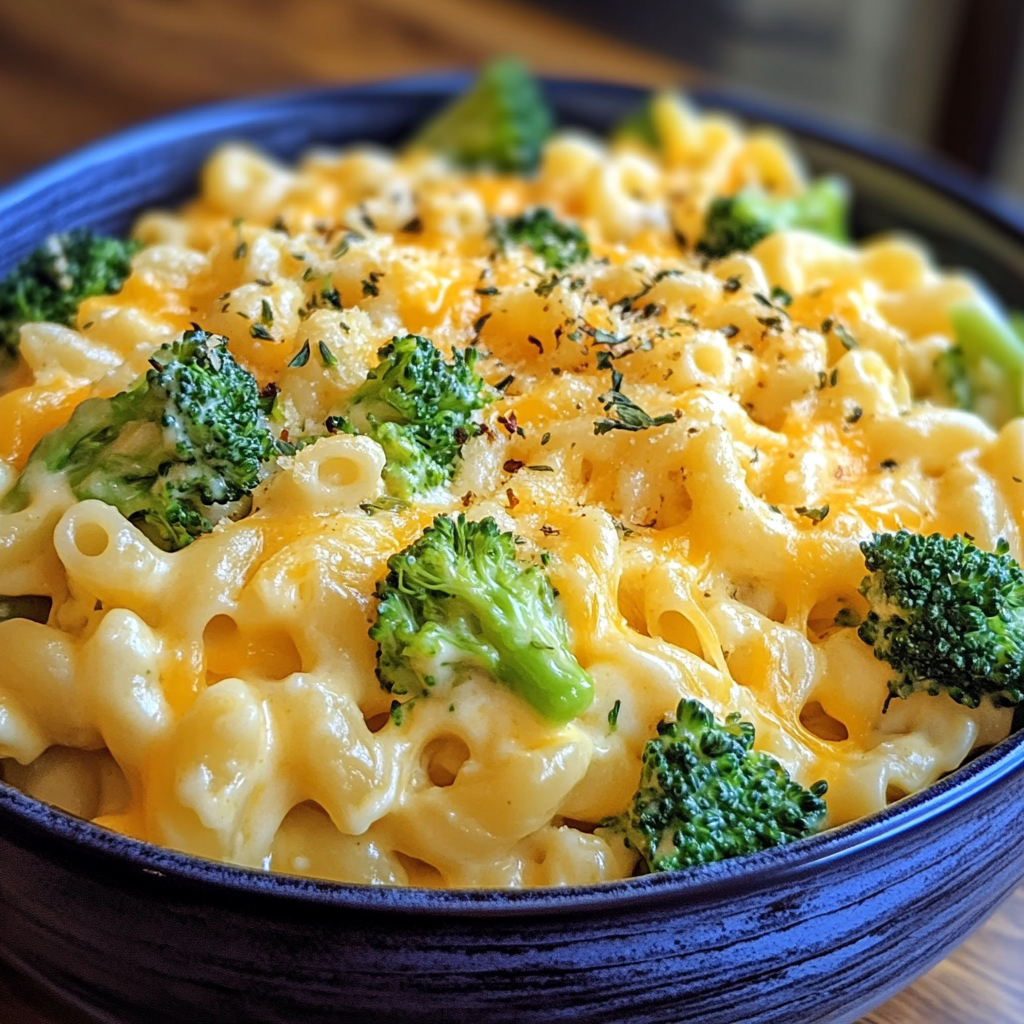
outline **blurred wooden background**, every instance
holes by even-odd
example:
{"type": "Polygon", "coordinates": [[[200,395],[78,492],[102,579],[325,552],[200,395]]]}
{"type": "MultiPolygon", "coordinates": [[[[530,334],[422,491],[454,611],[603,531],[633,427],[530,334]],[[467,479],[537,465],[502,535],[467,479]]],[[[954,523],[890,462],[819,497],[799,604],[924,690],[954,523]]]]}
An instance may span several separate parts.
{"type": "Polygon", "coordinates": [[[556,75],[614,79],[653,85],[686,80],[688,72],[679,65],[537,9],[497,0],[65,0],[0,0],[0,180],[5,180],[95,138],[145,118],[211,100],[320,83],[376,79],[427,70],[473,66],[494,55],[515,52],[529,59],[536,69],[556,75]]]}
{"type": "MultiPolygon", "coordinates": [[[[0,181],[4,181],[91,140],[148,117],[215,99],[319,83],[374,79],[436,69],[473,66],[494,55],[515,52],[527,58],[537,70],[555,75],[626,81],[645,85],[684,84],[695,77],[690,69],[579,24],[506,0],[59,0],[0,0],[0,181]]],[[[901,995],[867,1017],[862,1024],[1024,1024],[1024,893],[1023,889],[962,948],[901,995]]],[[[80,1024],[82,1017],[60,1007],[5,970],[0,970],[0,1024],[80,1024]]]]}

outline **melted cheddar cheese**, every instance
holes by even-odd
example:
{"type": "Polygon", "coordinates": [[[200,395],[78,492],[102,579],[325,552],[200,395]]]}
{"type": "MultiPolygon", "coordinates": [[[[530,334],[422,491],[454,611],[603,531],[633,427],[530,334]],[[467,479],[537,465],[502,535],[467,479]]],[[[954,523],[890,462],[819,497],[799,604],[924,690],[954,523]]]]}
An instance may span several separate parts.
{"type": "Polygon", "coordinates": [[[204,167],[198,197],[179,211],[144,213],[133,234],[145,243],[121,292],[84,301],[73,328],[31,323],[22,329],[21,364],[0,395],[0,491],[11,485],[34,443],[88,395],[112,396],[145,372],[150,354],[193,323],[228,337],[236,360],[280,392],[278,429],[297,438],[341,410],[393,335],[424,334],[447,354],[473,344],[488,382],[514,377],[470,441],[443,502],[368,515],[361,506],[381,495],[382,450],[369,438],[330,436],[280,461],[254,495],[253,512],[171,555],[156,548],[111,506],[70,500],[57,488],[0,521],[0,594],[45,594],[54,600],[49,622],[0,621],[0,752],[8,782],[110,828],[207,858],[352,882],[456,886],[579,885],[630,876],[636,856],[593,826],[623,809],[636,787],[644,744],[685,695],[723,715],[736,710],[755,725],[758,743],[805,785],[826,778],[832,825],[866,815],[954,770],[972,750],[1007,735],[1010,712],[916,694],[883,713],[889,670],[853,632],[833,625],[840,607],[863,608],[859,543],[874,530],[968,532],[989,549],[1003,536],[1021,557],[1024,422],[1014,420],[997,432],[975,415],[948,408],[932,367],[954,338],[946,310],[974,292],[970,281],[938,271],[918,243],[891,236],[848,248],[796,230],[777,233],[745,252],[709,264],[693,252],[710,199],[754,184],[776,195],[801,192],[805,174],[787,141],[664,98],[655,106],[664,154],[566,132],[549,140],[535,178],[455,171],[430,154],[361,147],[309,153],[292,169],[237,144],[220,148],[204,167]],[[398,723],[375,676],[376,646],[367,635],[386,561],[443,512],[492,517],[549,558],[575,655],[596,683],[593,706],[565,727],[547,723],[507,689],[477,678],[456,687],[450,701],[424,698],[398,723]],[[582,226],[594,258],[556,275],[526,248],[495,252],[491,222],[538,205],[582,226]],[[666,425],[595,434],[610,379],[599,352],[610,352],[627,396],[666,425]],[[313,354],[301,367],[292,361],[307,340],[313,354]],[[322,341],[337,365],[317,356],[322,341]]]}

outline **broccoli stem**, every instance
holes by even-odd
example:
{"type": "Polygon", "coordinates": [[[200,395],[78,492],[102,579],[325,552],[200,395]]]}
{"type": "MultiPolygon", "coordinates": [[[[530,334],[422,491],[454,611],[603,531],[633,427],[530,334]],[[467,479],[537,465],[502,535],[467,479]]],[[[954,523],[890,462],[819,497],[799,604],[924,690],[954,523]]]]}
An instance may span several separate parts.
{"type": "Polygon", "coordinates": [[[572,720],[588,708],[594,697],[592,680],[564,645],[564,637],[560,638],[548,624],[523,614],[527,610],[507,594],[481,588],[473,598],[473,608],[492,652],[481,646],[478,653],[493,676],[528,703],[544,718],[561,724],[572,720]]]}
{"type": "MultiPolygon", "coordinates": [[[[991,300],[979,298],[956,304],[949,309],[949,316],[956,340],[956,347],[962,353],[968,388],[951,388],[962,407],[977,409],[980,397],[994,385],[1004,394],[1005,418],[1024,414],[1024,342],[1014,329],[1011,323],[991,300]],[[980,371],[983,361],[987,361],[998,370],[996,380],[987,385],[980,371]]],[[[950,373],[950,385],[963,379],[950,373]]]]}
{"type": "Polygon", "coordinates": [[[849,242],[849,233],[847,224],[849,213],[849,190],[845,180],[834,176],[827,176],[818,179],[801,195],[792,199],[791,227],[812,231],[839,243],[849,242]]]}

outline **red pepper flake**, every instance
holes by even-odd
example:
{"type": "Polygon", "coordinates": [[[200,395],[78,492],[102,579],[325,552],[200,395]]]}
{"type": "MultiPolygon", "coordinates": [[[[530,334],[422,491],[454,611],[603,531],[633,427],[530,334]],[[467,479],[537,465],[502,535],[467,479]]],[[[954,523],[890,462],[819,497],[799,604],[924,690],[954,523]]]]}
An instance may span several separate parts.
{"type": "Polygon", "coordinates": [[[474,496],[472,490],[468,491],[462,496],[461,501],[464,507],[469,507],[473,500],[474,496]]]}
{"type": "Polygon", "coordinates": [[[541,532],[546,536],[555,536],[560,535],[560,530],[551,526],[544,524],[541,528],[541,532]]]}
{"type": "Polygon", "coordinates": [[[508,506],[511,511],[513,509],[521,502],[515,494],[512,488],[508,488],[506,492],[508,502],[508,506]]]}
{"type": "Polygon", "coordinates": [[[524,462],[519,460],[510,458],[503,464],[503,469],[506,473],[513,474],[519,471],[525,464],[524,462]]]}
{"type": "Polygon", "coordinates": [[[497,416],[498,422],[507,430],[510,435],[515,435],[519,429],[515,411],[510,411],[507,417],[502,415],[497,416]]]}

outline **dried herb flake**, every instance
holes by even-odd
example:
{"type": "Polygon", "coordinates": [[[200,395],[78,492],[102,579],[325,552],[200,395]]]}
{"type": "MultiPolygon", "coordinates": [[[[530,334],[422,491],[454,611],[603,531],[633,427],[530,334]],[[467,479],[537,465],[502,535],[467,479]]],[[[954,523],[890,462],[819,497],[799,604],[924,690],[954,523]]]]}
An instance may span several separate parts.
{"type": "Polygon", "coordinates": [[[819,523],[825,519],[829,513],[830,509],[829,504],[825,504],[817,508],[801,506],[796,507],[794,510],[797,514],[806,517],[815,523],[819,523]]]}
{"type": "Polygon", "coordinates": [[[308,363],[310,356],[310,343],[307,338],[303,346],[295,356],[289,361],[288,366],[294,368],[299,368],[303,367],[308,363]]]}

